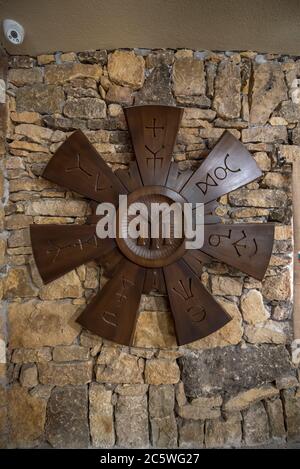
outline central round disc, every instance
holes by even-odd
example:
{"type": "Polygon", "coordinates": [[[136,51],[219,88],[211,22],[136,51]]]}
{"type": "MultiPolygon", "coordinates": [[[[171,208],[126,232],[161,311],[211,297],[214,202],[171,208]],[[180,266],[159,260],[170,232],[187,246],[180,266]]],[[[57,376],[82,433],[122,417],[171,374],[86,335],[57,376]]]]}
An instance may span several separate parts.
{"type": "Polygon", "coordinates": [[[146,225],[148,225],[148,232],[147,236],[131,237],[128,231],[128,225],[138,216],[135,214],[121,213],[120,207],[117,213],[117,235],[116,240],[119,248],[126,257],[133,262],[144,267],[151,267],[153,268],[165,266],[174,262],[184,255],[185,251],[185,241],[183,229],[184,223],[182,210],[182,217],[176,218],[177,223],[181,223],[182,234],[180,238],[175,235],[174,217],[171,209],[168,237],[164,237],[162,226],[162,216],[158,220],[159,237],[151,237],[151,228],[153,228],[153,205],[151,204],[167,204],[168,207],[174,203],[182,205],[186,200],[178,193],[168,188],[161,186],[147,186],[137,189],[128,196],[128,206],[137,207],[135,204],[143,203],[147,210],[148,215],[146,217],[141,213],[146,225]]]}

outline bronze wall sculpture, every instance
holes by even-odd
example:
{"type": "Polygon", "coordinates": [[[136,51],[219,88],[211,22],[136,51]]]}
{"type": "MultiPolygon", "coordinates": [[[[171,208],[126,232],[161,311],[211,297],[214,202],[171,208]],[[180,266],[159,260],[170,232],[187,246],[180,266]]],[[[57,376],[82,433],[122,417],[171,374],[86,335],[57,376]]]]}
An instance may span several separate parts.
{"type": "Polygon", "coordinates": [[[173,149],[183,112],[181,108],[155,105],[131,107],[124,110],[137,161],[131,163],[128,170],[118,170],[114,174],[80,130],[73,133],[52,157],[43,174],[45,178],[91,199],[93,211],[97,202],[110,202],[117,205],[119,194],[128,194],[129,201],[158,202],[201,202],[205,204],[205,240],[201,250],[185,250],[183,240],[173,239],[167,245],[163,239],[152,240],[148,239],[138,240],[120,238],[101,240],[96,236],[96,223],[99,218],[94,212],[88,219],[86,225],[30,225],[34,257],[42,279],[46,283],[93,259],[104,267],[105,274],[111,278],[80,315],[77,320],[82,326],[103,337],[121,344],[131,345],[133,338],[141,294],[154,290],[168,294],[179,346],[202,338],[214,332],[231,320],[228,314],[200,282],[199,277],[204,263],[214,259],[224,262],[258,279],[262,279],[268,266],[273,246],[274,228],[273,224],[222,224],[215,214],[218,198],[260,177],[261,173],[254,159],[244,146],[227,131],[222,137],[200,167],[194,173],[190,171],[180,172],[176,163],[171,161],[173,149]]]}

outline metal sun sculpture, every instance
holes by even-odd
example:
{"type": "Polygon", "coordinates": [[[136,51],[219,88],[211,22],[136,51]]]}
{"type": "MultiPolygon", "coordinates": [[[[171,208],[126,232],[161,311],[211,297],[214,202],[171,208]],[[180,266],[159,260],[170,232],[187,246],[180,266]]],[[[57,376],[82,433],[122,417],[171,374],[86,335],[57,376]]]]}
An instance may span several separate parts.
{"type": "Polygon", "coordinates": [[[202,338],[216,331],[232,319],[198,279],[204,263],[214,259],[224,262],[257,279],[263,279],[271,256],[274,236],[273,224],[250,223],[223,224],[215,213],[218,198],[260,177],[262,173],[250,153],[234,136],[226,131],[197,171],[179,171],[177,162],[170,161],[183,112],[182,108],[154,105],[125,108],[125,113],[136,159],[129,164],[129,169],[112,171],[80,130],[74,132],[59,148],[46,166],[43,177],[80,194],[92,200],[92,212],[85,225],[31,225],[30,229],[34,258],[44,283],[51,282],[84,263],[94,260],[103,267],[105,273],[110,279],[91,301],[77,319],[78,323],[97,335],[120,344],[132,345],[141,295],[156,291],[168,295],[178,344],[182,345],[202,338]],[[170,239],[125,239],[120,237],[99,239],[96,234],[96,225],[99,218],[95,213],[96,203],[109,202],[117,206],[120,194],[128,194],[128,202],[165,202],[169,204],[176,202],[203,203],[205,215],[204,244],[200,250],[185,250],[184,239],[172,238],[172,229],[170,239]]]}

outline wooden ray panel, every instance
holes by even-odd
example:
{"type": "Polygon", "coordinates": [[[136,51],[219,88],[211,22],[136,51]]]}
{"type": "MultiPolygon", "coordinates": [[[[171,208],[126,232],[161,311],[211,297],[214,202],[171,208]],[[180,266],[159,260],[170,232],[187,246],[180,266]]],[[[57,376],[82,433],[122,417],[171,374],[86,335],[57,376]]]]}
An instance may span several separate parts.
{"type": "Polygon", "coordinates": [[[271,223],[265,224],[248,224],[221,224],[209,225],[205,227],[204,235],[205,237],[204,244],[201,250],[207,254],[240,270],[262,281],[268,266],[272,252],[274,235],[274,227],[271,223]]]}
{"type": "Polygon", "coordinates": [[[77,130],[59,147],[47,165],[43,173],[43,177],[63,187],[67,188],[93,200],[100,202],[110,202],[118,205],[118,198],[119,194],[126,194],[128,191],[118,178],[114,174],[93,146],[85,136],[81,130],[77,130]]]}
{"type": "Polygon", "coordinates": [[[242,143],[237,140],[230,132],[226,131],[199,168],[188,181],[180,192],[182,196],[190,202],[203,202],[205,204],[249,183],[262,175],[254,159],[242,143]]]}
{"type": "Polygon", "coordinates": [[[174,162],[172,162],[170,168],[167,180],[166,182],[166,186],[178,192],[180,192],[180,191],[193,174],[193,171],[188,169],[182,172],[180,172],[178,167],[178,163],[174,162]]]}
{"type": "Polygon", "coordinates": [[[129,346],[132,342],[136,324],[137,316],[144,280],[145,270],[129,261],[124,259],[112,279],[107,282],[100,292],[96,295],[77,319],[78,323],[92,332],[108,340],[129,346]]]}
{"type": "Polygon", "coordinates": [[[143,287],[143,293],[148,294],[153,291],[156,291],[162,294],[166,294],[166,288],[165,281],[162,268],[152,268],[146,270],[144,286],[143,287]]]}
{"type": "Polygon", "coordinates": [[[191,268],[182,260],[163,268],[167,287],[168,294],[175,325],[175,329],[178,345],[183,345],[205,337],[221,328],[232,319],[228,314],[206,289],[191,268]]]}
{"type": "Polygon", "coordinates": [[[136,161],[129,163],[129,170],[121,169],[116,170],[114,174],[119,178],[122,183],[126,188],[128,192],[132,192],[137,189],[143,186],[137,163],[136,164],[136,161]]]}
{"type": "Polygon", "coordinates": [[[196,275],[200,276],[202,273],[203,265],[211,262],[212,258],[203,252],[202,252],[198,250],[188,250],[183,257],[183,259],[196,274],[196,275]]]}
{"type": "Polygon", "coordinates": [[[36,264],[44,283],[48,283],[60,277],[73,269],[102,255],[116,248],[116,242],[112,239],[99,239],[96,234],[95,226],[91,225],[30,225],[30,233],[33,253],[36,264]]]}
{"type": "Polygon", "coordinates": [[[182,108],[154,105],[140,106],[125,108],[125,114],[135,153],[142,179],[144,185],[165,185],[168,175],[173,149],[178,131],[183,112],[182,108]]]}

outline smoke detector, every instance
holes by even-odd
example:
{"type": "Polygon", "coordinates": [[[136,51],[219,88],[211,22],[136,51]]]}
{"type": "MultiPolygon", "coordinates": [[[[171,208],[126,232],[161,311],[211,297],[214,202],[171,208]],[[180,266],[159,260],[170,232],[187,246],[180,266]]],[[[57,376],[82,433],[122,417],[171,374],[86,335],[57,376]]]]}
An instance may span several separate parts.
{"type": "Polygon", "coordinates": [[[22,25],[15,21],[10,19],[5,19],[3,22],[3,26],[4,34],[7,40],[12,43],[12,44],[17,45],[21,44],[23,42],[25,33],[22,25]]]}

